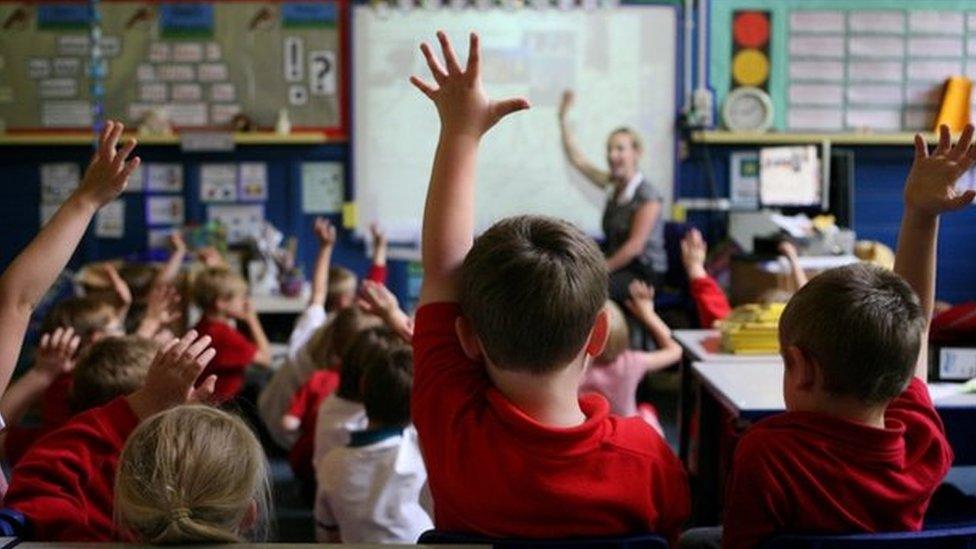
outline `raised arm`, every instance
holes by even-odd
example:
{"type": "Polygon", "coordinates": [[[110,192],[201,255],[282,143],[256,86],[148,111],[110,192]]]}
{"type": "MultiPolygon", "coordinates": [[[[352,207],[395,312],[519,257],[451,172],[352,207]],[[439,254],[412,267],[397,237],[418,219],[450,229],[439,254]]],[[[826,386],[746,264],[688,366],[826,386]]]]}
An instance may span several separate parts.
{"type": "Polygon", "coordinates": [[[489,99],[481,81],[479,41],[477,34],[471,34],[467,67],[462,70],[450,42],[442,31],[437,33],[447,68],[436,57],[425,42],[420,46],[435,82],[429,83],[413,75],[410,81],[435,104],[441,123],[440,137],[435,156],[425,207],[422,236],[422,260],[424,275],[419,304],[441,301],[457,301],[457,273],[473,241],[475,181],[478,146],[482,135],[506,115],[529,107],[528,101],[522,98],[494,101],[489,99]]]}
{"type": "Polygon", "coordinates": [[[119,195],[126,186],[129,175],[139,164],[139,157],[125,161],[136,145],[135,140],[128,140],[119,152],[115,150],[124,128],[122,124],[109,121],[99,138],[97,151],[87,169],[79,186],[26,248],[17,256],[0,277],[0,352],[0,390],[5,389],[16,364],[31,313],[38,302],[64,268],[79,243],[96,211],[119,195]]]}
{"type": "MultiPolygon", "coordinates": [[[[919,135],[915,135],[915,157],[905,185],[904,196],[905,207],[899,236],[894,269],[918,294],[927,323],[929,323],[934,304],[937,248],[939,216],[944,213],[961,209],[973,202],[976,197],[976,191],[958,192],[955,187],[957,180],[976,162],[976,151],[970,147],[974,130],[973,125],[967,125],[956,145],[952,146],[948,128],[943,125],[940,129],[939,145],[930,154],[924,139],[919,135]]],[[[916,368],[916,376],[924,380],[927,378],[927,324],[916,368]]]]}
{"type": "Polygon", "coordinates": [[[157,281],[168,284],[173,283],[178,275],[180,269],[187,254],[188,248],[181,232],[178,230],[172,233],[169,237],[169,242],[172,249],[171,253],[164,267],[157,277],[157,281]]]}
{"type": "Polygon", "coordinates": [[[249,298],[246,305],[246,311],[243,319],[246,324],[256,346],[257,351],[252,361],[255,365],[264,368],[270,368],[272,359],[271,354],[270,343],[268,339],[261,323],[259,317],[249,298]]]}
{"type": "Polygon", "coordinates": [[[645,248],[651,232],[661,213],[661,203],[656,201],[647,201],[642,204],[632,216],[630,232],[627,239],[607,260],[607,267],[610,272],[623,268],[640,255],[645,248]]]}
{"type": "Polygon", "coordinates": [[[610,184],[610,173],[600,169],[590,162],[579,149],[572,131],[569,126],[567,115],[574,101],[574,93],[570,90],[566,90],[563,94],[559,110],[559,119],[562,144],[565,154],[571,165],[595,185],[600,188],[604,188],[610,184]]]}
{"type": "Polygon", "coordinates": [[[30,408],[59,377],[72,371],[76,363],[76,353],[80,344],[80,339],[69,326],[68,328],[57,328],[54,332],[43,335],[37,350],[32,368],[13,383],[0,399],[0,416],[10,425],[16,425],[30,408]]]}
{"type": "Polygon", "coordinates": [[[653,371],[662,369],[677,363],[682,357],[682,348],[671,336],[671,331],[654,310],[653,303],[653,290],[644,283],[638,280],[634,280],[629,287],[631,298],[625,303],[628,309],[645,327],[652,336],[658,347],[656,351],[640,352],[641,361],[646,371],[653,371]]]}
{"type": "Polygon", "coordinates": [[[315,220],[313,230],[319,245],[314,267],[312,281],[312,289],[309,306],[324,307],[327,299],[328,277],[334,246],[337,238],[336,229],[327,219],[320,217],[315,220]]]}
{"type": "Polygon", "coordinates": [[[793,243],[787,240],[784,240],[779,243],[778,249],[779,253],[786,258],[790,268],[790,279],[793,285],[793,290],[797,291],[808,283],[808,278],[805,271],[800,265],[797,250],[793,243]]]}
{"type": "Polygon", "coordinates": [[[681,242],[682,262],[689,280],[689,290],[694,301],[699,315],[700,327],[705,328],[712,328],[717,320],[722,320],[731,313],[731,307],[725,294],[718,284],[707,272],[704,266],[707,253],[707,246],[700,232],[693,227],[685,235],[681,242]]]}
{"type": "Polygon", "coordinates": [[[363,283],[359,305],[366,311],[380,317],[386,325],[407,343],[411,343],[413,335],[413,324],[409,316],[400,308],[396,296],[385,286],[376,282],[367,280],[363,283]]]}
{"type": "Polygon", "coordinates": [[[388,276],[387,262],[388,242],[386,235],[382,228],[378,224],[374,223],[370,225],[370,231],[372,239],[372,263],[365,279],[382,284],[386,285],[388,276]]]}

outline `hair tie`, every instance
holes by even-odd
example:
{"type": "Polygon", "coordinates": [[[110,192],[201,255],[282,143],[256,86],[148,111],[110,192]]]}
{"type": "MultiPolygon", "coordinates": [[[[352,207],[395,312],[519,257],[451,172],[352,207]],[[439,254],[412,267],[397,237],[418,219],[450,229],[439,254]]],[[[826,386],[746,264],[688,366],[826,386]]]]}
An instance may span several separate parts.
{"type": "Polygon", "coordinates": [[[184,507],[179,507],[171,510],[170,513],[170,517],[173,522],[179,522],[186,519],[190,519],[191,513],[189,509],[184,507]]]}

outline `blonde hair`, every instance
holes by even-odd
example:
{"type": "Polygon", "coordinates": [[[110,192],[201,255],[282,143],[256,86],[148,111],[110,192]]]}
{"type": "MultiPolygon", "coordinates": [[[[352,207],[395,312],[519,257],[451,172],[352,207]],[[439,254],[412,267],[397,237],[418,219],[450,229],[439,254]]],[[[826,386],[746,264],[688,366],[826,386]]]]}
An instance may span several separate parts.
{"type": "Polygon", "coordinates": [[[204,310],[211,309],[219,299],[228,299],[240,293],[246,293],[248,289],[247,284],[241,276],[226,268],[220,267],[206,269],[197,276],[193,284],[193,297],[196,304],[204,310]]]}
{"type": "Polygon", "coordinates": [[[322,327],[310,338],[309,347],[309,353],[317,369],[326,369],[333,368],[341,359],[359,332],[382,325],[382,320],[377,316],[368,314],[358,307],[354,306],[342,310],[336,316],[333,321],[322,327]]]}
{"type": "Polygon", "coordinates": [[[122,450],[115,482],[115,521],[123,533],[147,543],[226,542],[263,541],[267,535],[267,523],[270,510],[270,491],[267,462],[259,442],[242,420],[218,409],[200,405],[184,405],[147,418],[131,435],[122,450]],[[247,525],[252,506],[256,506],[257,517],[247,525]]]}
{"type": "Polygon", "coordinates": [[[339,266],[333,266],[329,268],[328,281],[328,285],[326,298],[326,310],[332,311],[336,306],[336,301],[344,297],[354,297],[358,282],[356,275],[349,269],[339,266]]]}
{"type": "Polygon", "coordinates": [[[117,397],[129,394],[142,386],[149,368],[159,348],[156,342],[135,336],[105,338],[94,344],[82,354],[75,369],[72,374],[73,380],[70,396],[70,403],[72,411],[79,412],[105,404],[117,397]]]}
{"type": "Polygon", "coordinates": [[[609,319],[609,326],[607,342],[602,353],[596,358],[594,362],[604,364],[614,362],[629,346],[629,332],[625,317],[619,306],[611,300],[607,300],[605,307],[608,313],[609,319]]]}
{"type": "Polygon", "coordinates": [[[619,127],[611,132],[608,138],[608,145],[609,147],[609,142],[615,135],[624,135],[630,138],[632,146],[636,151],[641,152],[643,151],[643,144],[642,139],[636,131],[629,127],[619,127]]]}

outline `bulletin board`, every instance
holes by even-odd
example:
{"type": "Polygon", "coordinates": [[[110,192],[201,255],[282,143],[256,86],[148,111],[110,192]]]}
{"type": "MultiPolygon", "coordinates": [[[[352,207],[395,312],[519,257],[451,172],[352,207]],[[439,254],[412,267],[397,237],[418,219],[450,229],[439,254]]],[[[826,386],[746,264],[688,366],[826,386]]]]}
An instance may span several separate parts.
{"type": "MultiPolygon", "coordinates": [[[[102,0],[100,9],[102,36],[100,43],[105,72],[105,116],[136,125],[152,110],[165,110],[176,128],[224,127],[237,113],[243,113],[259,127],[273,128],[280,109],[287,109],[293,129],[319,131],[335,136],[346,136],[345,90],[346,66],[344,49],[346,10],[345,0],[178,2],[102,0]]],[[[88,8],[85,2],[34,2],[0,2],[0,63],[0,117],[8,131],[50,131],[86,129],[91,125],[89,68],[91,51],[88,8]]]]}
{"type": "Polygon", "coordinates": [[[912,131],[932,129],[945,79],[956,74],[976,78],[976,4],[958,0],[918,0],[910,3],[878,2],[871,0],[731,0],[711,3],[710,32],[710,81],[716,92],[719,106],[741,76],[736,77],[736,19],[751,9],[770,14],[768,33],[768,58],[769,77],[766,87],[774,103],[774,128],[789,131],[912,131]]]}

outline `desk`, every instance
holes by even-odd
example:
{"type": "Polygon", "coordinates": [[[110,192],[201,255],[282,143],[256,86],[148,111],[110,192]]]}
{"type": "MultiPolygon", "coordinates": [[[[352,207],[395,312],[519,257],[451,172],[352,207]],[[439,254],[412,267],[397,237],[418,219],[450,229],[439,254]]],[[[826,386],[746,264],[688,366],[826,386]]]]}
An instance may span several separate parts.
{"type": "MultiPolygon", "coordinates": [[[[735,425],[735,432],[740,432],[754,421],[785,411],[782,391],[783,379],[783,365],[767,362],[733,362],[702,361],[692,364],[692,393],[696,398],[700,430],[697,441],[681,441],[690,448],[685,464],[695,474],[696,500],[696,520],[700,525],[718,520],[722,490],[720,485],[723,478],[723,460],[731,457],[734,446],[734,437],[723,436],[723,425],[735,425]]],[[[947,437],[956,455],[955,465],[976,465],[976,394],[961,394],[961,383],[929,383],[929,390],[936,408],[945,425],[947,437]]],[[[682,439],[689,435],[682,433],[682,439]]]]}
{"type": "Polygon", "coordinates": [[[683,461],[687,462],[689,455],[688,440],[694,401],[692,394],[691,371],[692,363],[699,361],[718,361],[724,363],[738,363],[745,364],[764,363],[777,365],[783,363],[780,355],[737,355],[721,351],[720,346],[721,337],[719,330],[711,329],[685,330],[674,330],[671,337],[683,347],[683,357],[679,367],[680,390],[678,411],[679,445],[679,455],[683,461]]]}

